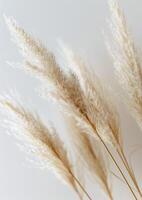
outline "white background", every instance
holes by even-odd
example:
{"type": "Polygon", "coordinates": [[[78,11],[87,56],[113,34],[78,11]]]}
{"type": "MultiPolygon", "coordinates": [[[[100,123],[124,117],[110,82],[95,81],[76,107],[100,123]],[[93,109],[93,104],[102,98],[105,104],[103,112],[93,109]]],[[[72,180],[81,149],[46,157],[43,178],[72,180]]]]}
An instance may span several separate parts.
{"type": "MultiPolygon", "coordinates": [[[[107,84],[112,85],[117,96],[116,90],[117,86],[113,73],[112,63],[105,46],[103,32],[108,33],[108,27],[106,21],[108,17],[108,13],[107,0],[0,0],[0,94],[7,93],[11,89],[16,89],[20,94],[26,104],[31,98],[34,108],[44,115],[52,118],[56,117],[56,114],[52,114],[52,109],[47,109],[45,101],[40,99],[34,90],[38,85],[38,81],[35,80],[28,76],[22,71],[14,69],[7,65],[5,61],[20,61],[20,56],[14,44],[10,40],[10,36],[6,26],[4,23],[3,16],[4,12],[8,16],[12,16],[28,31],[38,38],[39,38],[51,49],[57,51],[57,45],[56,40],[61,38],[75,50],[79,52],[89,60],[91,66],[93,66],[96,72],[107,84]]],[[[41,171],[25,160],[25,153],[20,152],[14,139],[6,134],[6,131],[1,128],[0,131],[0,200],[58,200],[77,200],[76,195],[69,189],[60,183],[53,174],[47,171],[41,171]]],[[[135,37],[136,43],[139,45],[138,49],[142,47],[142,26],[141,22],[142,16],[142,5],[141,1],[120,0],[120,2],[125,11],[130,29],[135,37]]],[[[142,135],[134,121],[128,113],[121,101],[119,101],[119,109],[121,117],[121,125],[127,149],[128,156],[136,144],[142,145],[142,135]]],[[[128,193],[127,187],[119,181],[114,180],[114,191],[116,200],[120,200],[133,199],[128,193]]],[[[135,170],[141,184],[142,186],[142,163],[141,150],[134,155],[133,160],[135,170]]],[[[94,200],[103,200],[95,195],[95,185],[92,186],[93,192],[92,196],[94,200]]]]}

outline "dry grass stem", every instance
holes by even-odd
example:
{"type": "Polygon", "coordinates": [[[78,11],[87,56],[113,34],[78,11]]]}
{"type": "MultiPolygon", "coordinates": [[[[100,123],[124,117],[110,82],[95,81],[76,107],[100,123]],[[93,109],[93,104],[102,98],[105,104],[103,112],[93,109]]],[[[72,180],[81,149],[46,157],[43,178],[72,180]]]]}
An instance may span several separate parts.
{"type": "MultiPolygon", "coordinates": [[[[73,118],[65,116],[64,119],[64,120],[68,127],[69,133],[67,134],[67,138],[69,142],[68,146],[72,146],[71,147],[73,150],[73,155],[74,153],[77,160],[80,159],[80,163],[82,167],[82,171],[84,165],[84,174],[88,175],[86,177],[86,178],[90,176],[93,180],[97,181],[106,194],[108,195],[110,199],[113,199],[111,190],[110,188],[109,179],[110,177],[108,164],[106,167],[106,159],[104,159],[103,154],[105,152],[101,152],[99,145],[97,146],[96,146],[94,142],[91,143],[92,138],[91,138],[76,125],[76,121],[73,118]],[[93,144],[93,148],[92,146],[93,144]]],[[[76,163],[76,168],[80,169],[77,164],[76,163]]]]}
{"type": "MultiPolygon", "coordinates": [[[[115,68],[117,77],[124,91],[125,99],[126,103],[131,111],[132,114],[140,126],[141,128],[142,122],[142,97],[141,99],[142,93],[142,81],[141,62],[140,60],[134,43],[127,27],[127,24],[123,12],[120,8],[116,0],[110,0],[109,3],[110,10],[111,14],[110,26],[113,38],[113,44],[111,48],[110,46],[110,52],[113,58],[115,68]]],[[[142,198],[142,193],[139,187],[134,173],[128,162],[123,149],[121,146],[117,151],[121,158],[139,194],[142,198]]]]}

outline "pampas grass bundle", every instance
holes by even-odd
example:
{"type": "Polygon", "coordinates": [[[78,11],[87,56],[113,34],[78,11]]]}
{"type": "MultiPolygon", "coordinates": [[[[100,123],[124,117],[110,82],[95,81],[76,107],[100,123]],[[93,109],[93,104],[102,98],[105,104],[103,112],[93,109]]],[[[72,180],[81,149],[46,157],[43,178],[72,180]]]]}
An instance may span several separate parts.
{"type": "MultiPolygon", "coordinates": [[[[90,125],[84,117],[82,113],[86,112],[82,100],[82,92],[78,82],[75,77],[72,73],[70,75],[66,76],[64,72],[61,70],[56,62],[54,55],[43,47],[44,46],[32,39],[31,36],[24,32],[24,30],[17,26],[15,22],[10,19],[6,19],[8,25],[13,34],[15,33],[19,45],[26,60],[23,65],[25,69],[35,74],[43,81],[46,86],[45,92],[45,96],[50,97],[58,102],[63,109],[66,114],[70,110],[68,118],[73,115],[84,123],[85,121],[87,129],[92,129],[90,125]],[[34,61],[32,59],[29,55],[34,55],[35,59],[34,61]],[[36,59],[36,64],[34,63],[36,59]]],[[[112,200],[112,196],[109,187],[107,171],[104,164],[102,166],[103,160],[100,156],[99,158],[92,149],[91,145],[87,137],[84,133],[80,133],[84,130],[77,128],[77,127],[75,122],[71,124],[71,119],[69,119],[68,122],[76,130],[76,135],[78,143],[76,146],[78,146],[78,150],[83,158],[83,160],[87,163],[89,170],[91,169],[92,174],[94,174],[104,190],[112,200]]]]}
{"type": "MultiPolygon", "coordinates": [[[[86,180],[90,175],[96,183],[98,183],[108,199],[112,200],[114,199],[110,182],[111,171],[107,164],[110,160],[119,172],[135,200],[142,198],[142,193],[137,182],[135,175],[128,161],[124,151],[122,133],[121,133],[119,117],[116,107],[113,102],[108,91],[96,75],[81,58],[76,55],[66,45],[61,45],[61,50],[64,61],[67,67],[65,70],[59,65],[54,54],[50,51],[39,41],[35,39],[16,23],[15,19],[5,17],[6,23],[14,40],[18,46],[23,56],[23,61],[20,67],[34,76],[41,81],[40,96],[51,102],[56,104],[61,112],[64,122],[68,127],[68,133],[65,134],[69,141],[63,142],[60,138],[55,128],[49,124],[45,125],[42,121],[39,116],[34,114],[11,98],[5,97],[1,97],[0,102],[2,110],[8,113],[10,131],[14,132],[21,140],[25,140],[29,150],[32,154],[40,159],[44,164],[45,168],[48,167],[64,182],[73,188],[81,200],[85,194],[88,199],[93,200],[88,193],[85,186],[86,180]],[[133,184],[131,185],[126,175],[118,162],[114,152],[118,155],[130,178],[133,184]],[[110,159],[104,158],[104,151],[108,154],[110,159]],[[70,156],[74,153],[74,159],[70,156]],[[74,162],[80,158],[78,163],[74,162]]],[[[111,14],[111,26],[116,49],[112,53],[117,71],[118,78],[124,87],[124,91],[126,94],[126,98],[132,113],[141,126],[141,69],[136,50],[127,28],[124,16],[116,1],[110,0],[109,2],[111,14]]]]}

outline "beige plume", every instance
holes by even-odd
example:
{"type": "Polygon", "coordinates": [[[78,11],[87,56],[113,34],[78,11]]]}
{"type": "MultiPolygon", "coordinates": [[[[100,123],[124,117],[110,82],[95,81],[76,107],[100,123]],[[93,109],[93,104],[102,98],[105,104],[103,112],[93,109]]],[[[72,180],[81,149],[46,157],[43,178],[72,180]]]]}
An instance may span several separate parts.
{"type": "Polygon", "coordinates": [[[72,187],[77,194],[78,194],[80,199],[82,199],[82,193],[84,193],[82,186],[78,180],[73,174],[72,169],[73,171],[73,167],[63,143],[60,139],[56,132],[56,131],[53,127],[49,126],[45,126],[41,120],[38,115],[35,115],[30,112],[26,109],[20,104],[16,103],[11,99],[13,98],[2,98],[0,103],[1,105],[1,109],[5,112],[3,113],[7,113],[8,119],[6,123],[9,127],[9,129],[12,133],[14,135],[23,142],[24,140],[27,145],[28,145],[28,149],[27,149],[30,153],[36,157],[38,157],[44,164],[44,168],[48,168],[52,170],[58,178],[59,178],[66,184],[72,187]]]}
{"type": "Polygon", "coordinates": [[[85,115],[86,115],[89,120],[93,125],[98,133],[100,134],[104,141],[111,144],[115,147],[118,143],[122,145],[120,129],[120,126],[117,111],[116,113],[115,107],[112,102],[111,98],[107,97],[110,95],[105,91],[105,89],[100,82],[98,78],[90,68],[78,57],[68,48],[64,46],[63,48],[64,56],[67,62],[67,65],[74,74],[78,80],[80,84],[80,86],[82,90],[82,100],[84,103],[86,111],[85,115]]]}
{"type": "Polygon", "coordinates": [[[124,96],[125,96],[124,100],[125,100],[128,107],[141,128],[142,128],[142,78],[141,61],[140,59],[136,48],[132,37],[128,29],[126,21],[123,12],[116,1],[114,0],[110,0],[109,3],[111,15],[110,26],[113,38],[113,42],[109,45],[110,47],[110,52],[113,58],[114,64],[114,65],[116,72],[117,78],[122,87],[124,96]]]}

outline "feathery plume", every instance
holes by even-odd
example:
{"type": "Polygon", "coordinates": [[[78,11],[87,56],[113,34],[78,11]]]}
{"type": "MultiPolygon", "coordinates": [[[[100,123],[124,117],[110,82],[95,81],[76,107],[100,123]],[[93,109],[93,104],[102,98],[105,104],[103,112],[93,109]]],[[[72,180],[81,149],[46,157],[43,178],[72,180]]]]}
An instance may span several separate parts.
{"type": "Polygon", "coordinates": [[[13,98],[2,98],[0,102],[1,108],[4,112],[5,113],[7,113],[7,117],[10,119],[6,121],[6,125],[10,126],[9,127],[10,132],[23,142],[24,139],[26,146],[28,145],[28,151],[33,155],[38,158],[44,163],[44,167],[52,170],[58,178],[59,178],[66,184],[72,187],[77,194],[79,195],[80,199],[82,199],[82,187],[79,182],[73,174],[72,170],[73,170],[72,164],[71,163],[69,159],[68,153],[64,147],[64,145],[58,136],[55,129],[53,127],[49,126],[45,126],[41,120],[38,115],[33,115],[30,111],[26,110],[23,106],[17,103],[17,104],[11,99],[13,98]]]}
{"type": "Polygon", "coordinates": [[[54,54],[44,47],[40,42],[35,40],[27,33],[20,27],[17,24],[13,18],[9,18],[5,17],[5,20],[11,33],[22,53],[25,61],[23,65],[26,71],[30,71],[31,72],[38,77],[42,81],[46,81],[45,87],[46,95],[46,96],[51,97],[56,97],[66,104],[72,104],[72,107],[77,107],[79,111],[81,108],[81,112],[85,112],[85,108],[83,104],[81,91],[77,80],[75,76],[71,73],[69,73],[67,77],[65,74],[61,69],[57,62],[56,61],[54,54]],[[51,93],[52,95],[49,94],[51,93]]]}
{"type": "Polygon", "coordinates": [[[110,52],[112,56],[116,73],[117,78],[119,82],[123,89],[126,103],[132,114],[141,128],[142,128],[142,79],[141,62],[136,48],[132,37],[128,29],[126,21],[123,12],[119,6],[117,1],[113,0],[109,0],[109,4],[111,15],[110,26],[113,38],[113,43],[111,48],[110,46],[110,52]]]}
{"type": "Polygon", "coordinates": [[[80,84],[80,86],[82,90],[83,101],[86,109],[86,113],[85,113],[87,117],[91,123],[95,128],[97,133],[99,133],[105,142],[109,143],[115,146],[118,144],[122,144],[118,115],[113,105],[112,101],[109,96],[106,92],[105,89],[100,82],[98,78],[79,57],[78,57],[68,48],[64,46],[63,48],[64,56],[67,62],[67,65],[78,80],[80,84]]]}
{"type": "Polygon", "coordinates": [[[84,128],[89,130],[88,132],[92,131],[90,126],[83,116],[83,113],[85,113],[85,107],[82,100],[82,92],[77,79],[76,78],[73,73],[69,73],[67,77],[65,74],[57,63],[54,54],[50,52],[39,42],[35,40],[20,27],[17,24],[14,19],[5,17],[6,22],[10,31],[16,42],[20,48],[25,60],[26,60],[23,66],[28,72],[29,70],[35,75],[41,79],[41,81],[46,81],[45,85],[44,94],[48,99],[50,97],[60,104],[60,107],[64,107],[64,111],[65,109],[69,114],[75,116],[78,121],[84,128]]]}

